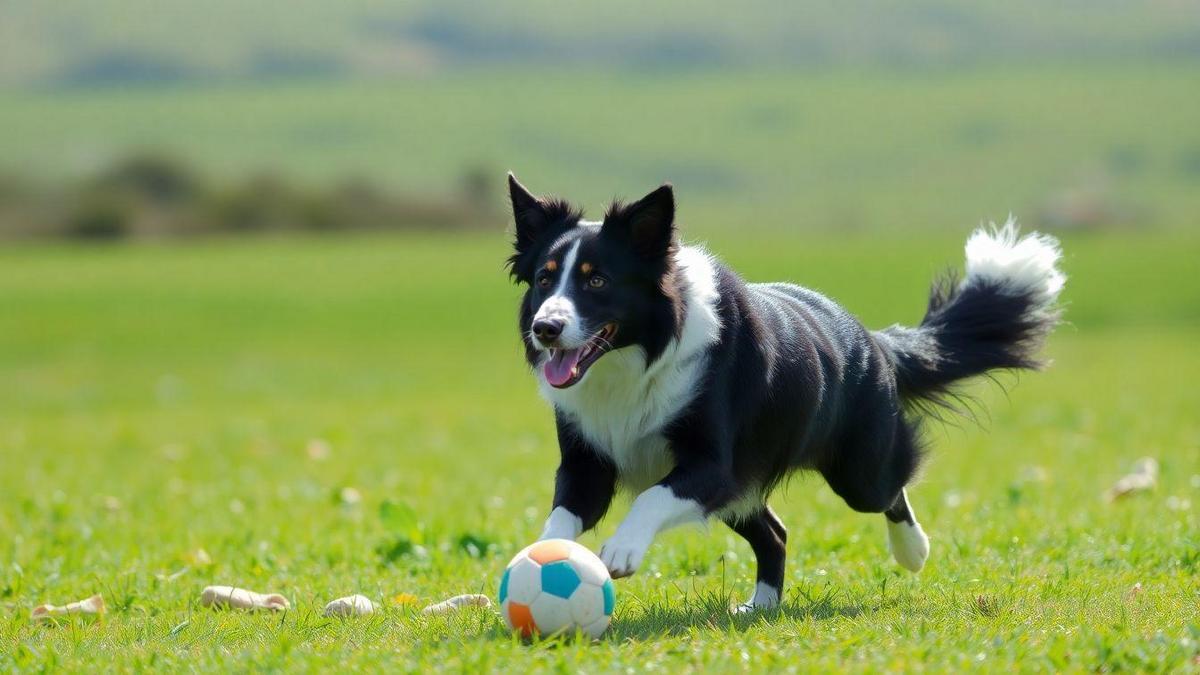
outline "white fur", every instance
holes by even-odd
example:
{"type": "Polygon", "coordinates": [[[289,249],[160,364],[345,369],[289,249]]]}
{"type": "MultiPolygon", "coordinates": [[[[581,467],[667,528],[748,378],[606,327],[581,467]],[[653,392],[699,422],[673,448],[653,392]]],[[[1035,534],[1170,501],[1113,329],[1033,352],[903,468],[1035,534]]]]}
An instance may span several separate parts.
{"type": "Polygon", "coordinates": [[[564,507],[558,506],[553,509],[545,522],[543,531],[538,540],[553,539],[565,539],[574,540],[582,533],[582,519],[564,507]]]}
{"type": "Polygon", "coordinates": [[[903,567],[914,573],[919,572],[923,567],[929,552],[929,541],[918,521],[908,501],[906,490],[902,490],[899,499],[903,500],[905,509],[913,522],[897,522],[887,519],[889,548],[897,562],[903,567]]]}
{"type": "Polygon", "coordinates": [[[645,356],[640,347],[626,347],[606,354],[590,367],[580,382],[566,389],[558,389],[549,385],[540,369],[537,374],[542,396],[571,418],[591,444],[611,458],[617,466],[622,487],[635,492],[644,490],[663,478],[673,468],[665,439],[660,432],[698,393],[697,386],[706,364],[705,350],[719,338],[720,322],[716,308],[718,297],[714,264],[708,254],[698,248],[682,247],[676,255],[676,262],[685,282],[688,308],[680,338],[671,342],[661,356],[647,369],[645,356]]]}
{"type": "Polygon", "coordinates": [[[905,522],[896,522],[888,521],[888,548],[892,550],[892,556],[909,572],[920,572],[920,568],[925,567],[925,558],[929,556],[929,537],[925,537],[925,531],[920,528],[920,524],[909,525],[905,522]]]}
{"type": "Polygon", "coordinates": [[[914,520],[914,525],[904,522],[896,523],[888,521],[888,529],[889,547],[896,561],[904,568],[915,573],[922,569],[928,556],[929,550],[929,540],[918,522],[914,520]]]}
{"type": "Polygon", "coordinates": [[[767,583],[759,581],[756,584],[754,593],[750,600],[736,608],[734,612],[741,613],[750,612],[775,608],[780,603],[780,590],[767,583]]]}
{"type": "Polygon", "coordinates": [[[1053,305],[1065,283],[1066,277],[1056,266],[1062,254],[1057,240],[1050,236],[1037,233],[1020,236],[1016,221],[1011,215],[1002,227],[980,228],[971,235],[966,244],[966,277],[962,283],[966,286],[976,279],[1002,283],[1016,293],[1033,295],[1036,309],[1044,309],[1053,305]]]}
{"type": "Polygon", "coordinates": [[[557,286],[552,294],[541,305],[532,320],[560,319],[564,325],[558,342],[565,348],[570,349],[582,346],[590,336],[585,333],[570,293],[570,281],[580,246],[580,241],[576,241],[566,253],[561,267],[562,273],[557,286]]]}
{"type": "Polygon", "coordinates": [[[694,500],[678,498],[670,488],[662,485],[654,485],[635,498],[629,513],[612,537],[603,546],[599,555],[612,576],[617,578],[633,574],[639,567],[649,546],[659,532],[686,523],[703,523],[705,518],[702,506],[694,500]]]}

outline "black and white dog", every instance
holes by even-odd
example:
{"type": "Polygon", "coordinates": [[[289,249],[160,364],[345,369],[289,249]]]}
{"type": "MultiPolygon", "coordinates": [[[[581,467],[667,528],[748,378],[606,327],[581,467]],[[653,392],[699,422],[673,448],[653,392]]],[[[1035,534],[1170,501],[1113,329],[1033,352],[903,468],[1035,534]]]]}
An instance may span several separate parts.
{"type": "Polygon", "coordinates": [[[509,186],[515,221],[515,251],[509,260],[513,279],[528,286],[518,316],[526,353],[544,396],[554,407],[561,454],[553,505],[541,538],[576,538],[605,515],[618,485],[637,494],[629,513],[599,554],[615,578],[635,573],[657,533],[676,525],[718,517],[749,542],[757,558],[757,585],[744,610],[777,606],[783,587],[786,529],[765,502],[774,487],[794,469],[815,469],[853,510],[886,515],[890,547],[900,566],[920,571],[930,548],[904,492],[923,456],[916,429],[922,404],[944,402],[955,382],[996,369],[1038,367],[1036,352],[1059,318],[1055,301],[1066,279],[1056,267],[1060,254],[1056,240],[1036,233],[1019,239],[1014,225],[974,232],[966,246],[966,276],[934,285],[925,318],[918,327],[869,331],[835,302],[811,290],[787,283],[748,283],[700,249],[681,245],[675,232],[673,190],[666,184],[633,204],[612,204],[601,222],[590,222],[566,202],[532,195],[510,173],[509,186]]]}

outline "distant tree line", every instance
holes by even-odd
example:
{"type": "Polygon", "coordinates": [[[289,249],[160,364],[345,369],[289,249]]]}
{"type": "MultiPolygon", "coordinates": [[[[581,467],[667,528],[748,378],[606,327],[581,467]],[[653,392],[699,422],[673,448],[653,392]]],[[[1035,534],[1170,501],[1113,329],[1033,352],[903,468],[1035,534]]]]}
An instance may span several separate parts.
{"type": "Polygon", "coordinates": [[[201,235],[306,231],[447,229],[494,226],[497,218],[493,189],[498,173],[479,168],[465,171],[457,188],[440,195],[392,190],[362,178],[349,178],[321,187],[309,187],[276,173],[262,173],[229,183],[214,182],[181,160],[157,153],[140,153],[119,159],[87,178],[50,184],[29,181],[13,176],[0,176],[0,238],[67,238],[90,240],[177,238],[201,235]]]}

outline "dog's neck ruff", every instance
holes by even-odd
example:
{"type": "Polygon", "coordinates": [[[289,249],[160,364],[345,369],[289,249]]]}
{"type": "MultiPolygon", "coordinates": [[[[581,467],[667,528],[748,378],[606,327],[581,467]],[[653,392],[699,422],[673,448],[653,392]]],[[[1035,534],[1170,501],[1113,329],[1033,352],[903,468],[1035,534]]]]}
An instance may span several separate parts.
{"type": "Polygon", "coordinates": [[[537,376],[541,393],[558,410],[566,415],[595,447],[611,456],[622,473],[657,473],[661,466],[635,467],[651,458],[636,456],[639,443],[657,434],[696,397],[706,364],[708,348],[719,340],[721,325],[717,309],[719,298],[716,267],[712,258],[699,247],[682,247],[674,254],[686,308],[682,329],[670,342],[660,357],[648,365],[642,347],[630,346],[610,352],[593,365],[585,379],[567,390],[551,387],[540,372],[537,376]]]}

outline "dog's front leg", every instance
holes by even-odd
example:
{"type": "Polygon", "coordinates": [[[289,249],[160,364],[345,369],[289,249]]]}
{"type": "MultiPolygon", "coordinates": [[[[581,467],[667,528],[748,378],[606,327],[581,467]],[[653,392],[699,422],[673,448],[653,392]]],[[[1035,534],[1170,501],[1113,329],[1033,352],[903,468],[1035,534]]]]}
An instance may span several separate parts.
{"type": "Polygon", "coordinates": [[[557,421],[561,460],[556,475],[555,493],[552,510],[546,521],[539,540],[558,538],[574,540],[583,532],[594,527],[607,511],[614,495],[616,476],[616,468],[609,459],[598,452],[577,433],[569,421],[563,420],[560,415],[557,421]]]}
{"type": "Polygon", "coordinates": [[[611,538],[602,547],[600,556],[614,578],[632,575],[640,566],[647,550],[659,532],[685,523],[703,523],[709,514],[727,503],[731,495],[732,477],[722,463],[702,462],[677,466],[666,478],[642,493],[635,499],[628,515],[611,538]]]}

